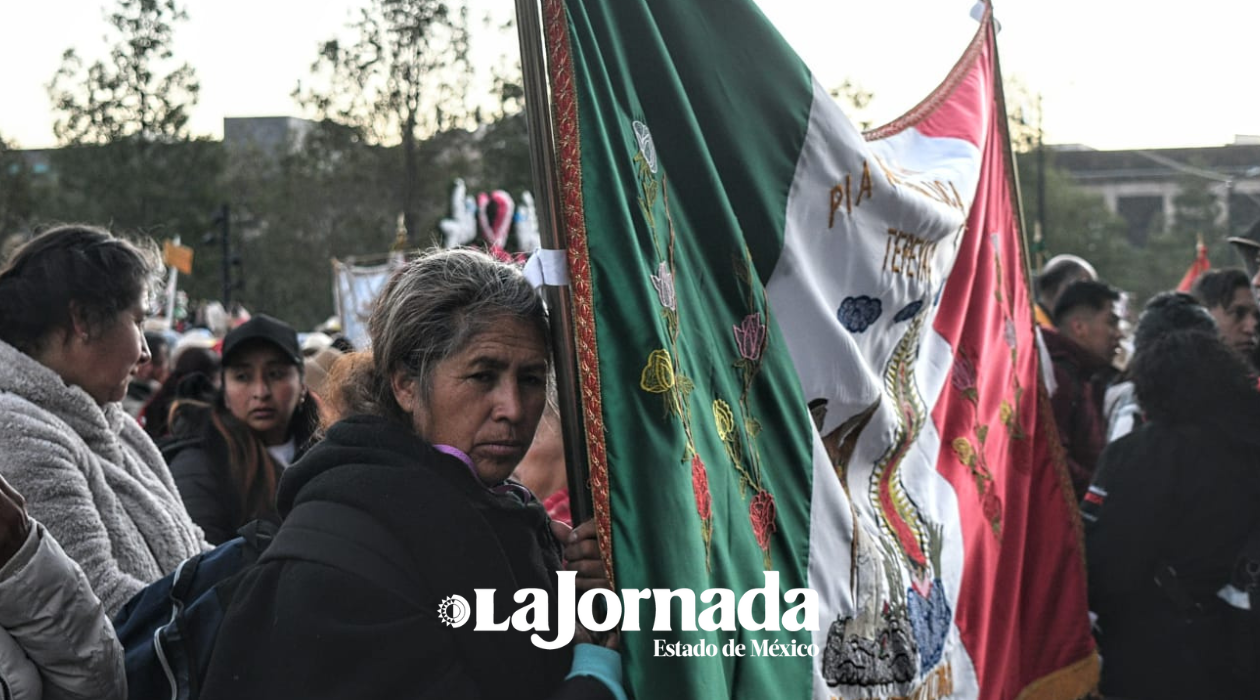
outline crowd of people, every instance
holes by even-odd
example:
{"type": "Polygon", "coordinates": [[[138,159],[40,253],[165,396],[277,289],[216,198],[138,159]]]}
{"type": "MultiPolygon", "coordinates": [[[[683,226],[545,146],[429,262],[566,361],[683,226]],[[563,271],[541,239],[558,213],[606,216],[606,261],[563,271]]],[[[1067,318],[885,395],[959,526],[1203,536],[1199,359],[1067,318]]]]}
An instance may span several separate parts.
{"type": "Polygon", "coordinates": [[[1259,222],[1247,238],[1234,240],[1249,269],[1225,268],[1201,273],[1186,292],[1169,290],[1149,299],[1138,318],[1126,357],[1121,358],[1121,293],[1103,282],[1085,259],[1063,255],[1046,263],[1036,281],[1040,331],[1051,361],[1051,403],[1075,497],[1080,501],[1085,532],[1089,601],[1102,660],[1101,693],[1114,698],[1253,698],[1260,686],[1260,508],[1260,398],[1257,344],[1260,231],[1259,222]]]}
{"type": "MultiPolygon", "coordinates": [[[[111,622],[131,599],[190,559],[230,540],[251,523],[269,523],[279,550],[319,541],[318,561],[266,557],[237,577],[201,683],[204,698],[363,697],[430,697],[623,698],[617,635],[578,634],[578,644],[555,652],[536,648],[522,631],[472,639],[441,623],[439,600],[491,588],[506,610],[518,588],[556,590],[559,570],[575,570],[581,588],[607,586],[592,522],[570,527],[546,313],[539,296],[516,267],[471,250],[431,251],[403,267],[386,285],[370,319],[371,352],[316,334],[303,339],[288,323],[264,314],[243,318],[220,339],[145,329],[157,266],[154,249],[88,226],[63,226],[36,236],[0,267],[0,621],[0,698],[126,698],[125,656],[111,622]]],[[[1103,663],[1102,692],[1117,698],[1250,697],[1260,681],[1260,469],[1257,273],[1232,268],[1205,272],[1186,292],[1166,291],[1147,301],[1128,343],[1120,294],[1078,256],[1049,260],[1036,279],[1037,319],[1047,359],[1045,377],[1072,487],[1083,511],[1091,610],[1103,663]]]]}
{"type": "Polygon", "coordinates": [[[490,587],[509,597],[521,586],[556,592],[558,570],[575,570],[579,589],[607,585],[592,522],[575,528],[549,515],[539,497],[562,510],[555,493],[533,491],[511,476],[526,461],[530,482],[556,491],[554,431],[545,431],[528,461],[549,400],[551,357],[545,308],[518,268],[470,250],[433,252],[407,265],[389,284],[370,321],[372,352],[305,353],[292,326],[262,313],[243,321],[210,348],[144,332],[158,258],[151,246],[84,225],[47,230],[16,251],[0,270],[0,558],[0,698],[127,698],[124,655],[111,622],[131,599],[190,559],[232,538],[247,523],[272,522],[275,544],[320,539],[321,553],[333,566],[276,559],[248,568],[237,581],[200,686],[206,698],[508,697],[622,698],[618,635],[577,634],[578,644],[550,652],[533,646],[526,632],[504,632],[473,644],[439,620],[441,599],[490,587]],[[388,554],[383,576],[359,567],[367,551],[388,554]]]}

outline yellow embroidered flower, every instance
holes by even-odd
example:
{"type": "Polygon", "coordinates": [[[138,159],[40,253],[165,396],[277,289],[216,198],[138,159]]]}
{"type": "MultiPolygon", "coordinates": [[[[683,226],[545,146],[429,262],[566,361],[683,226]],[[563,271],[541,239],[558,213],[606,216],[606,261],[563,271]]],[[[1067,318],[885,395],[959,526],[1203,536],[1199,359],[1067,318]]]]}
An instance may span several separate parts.
{"type": "Polygon", "coordinates": [[[651,352],[646,365],[642,371],[640,385],[643,390],[658,394],[668,392],[675,386],[675,377],[671,359],[667,350],[659,349],[651,352]]]}
{"type": "Polygon", "coordinates": [[[727,402],[717,398],[712,404],[715,423],[719,438],[724,442],[730,439],[735,428],[735,422],[732,410],[727,402]]]}
{"type": "Polygon", "coordinates": [[[958,437],[952,443],[953,450],[963,464],[967,466],[973,466],[975,459],[975,454],[974,449],[970,441],[964,437],[958,437]]]}
{"type": "Polygon", "coordinates": [[[1011,420],[1013,416],[1013,409],[1010,403],[1005,400],[1002,400],[999,408],[999,416],[1001,423],[1008,426],[1011,424],[1011,420]]]}

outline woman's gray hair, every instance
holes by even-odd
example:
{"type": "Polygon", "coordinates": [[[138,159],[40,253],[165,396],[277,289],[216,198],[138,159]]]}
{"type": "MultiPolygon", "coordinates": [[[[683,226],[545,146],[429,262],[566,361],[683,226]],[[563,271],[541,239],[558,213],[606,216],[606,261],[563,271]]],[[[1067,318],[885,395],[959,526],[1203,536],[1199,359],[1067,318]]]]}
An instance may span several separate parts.
{"type": "Polygon", "coordinates": [[[428,400],[434,367],[443,360],[463,350],[473,339],[507,318],[523,321],[537,328],[550,359],[550,337],[546,311],[541,298],[517,267],[499,261],[484,253],[469,249],[442,250],[435,249],[426,252],[393,275],[377,299],[369,324],[374,365],[373,390],[378,408],[391,418],[409,423],[408,413],[399,406],[393,394],[392,378],[399,369],[418,380],[422,398],[428,400]]]}

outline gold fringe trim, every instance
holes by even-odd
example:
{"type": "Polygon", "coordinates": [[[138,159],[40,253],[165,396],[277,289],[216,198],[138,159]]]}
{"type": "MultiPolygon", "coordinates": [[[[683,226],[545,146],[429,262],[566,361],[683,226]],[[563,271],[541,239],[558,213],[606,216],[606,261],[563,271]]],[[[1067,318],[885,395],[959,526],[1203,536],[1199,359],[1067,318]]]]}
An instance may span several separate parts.
{"type": "Polygon", "coordinates": [[[1039,679],[1028,686],[1017,696],[1017,700],[1077,700],[1096,692],[1100,674],[1100,664],[1098,654],[1091,654],[1087,658],[1039,679]]]}

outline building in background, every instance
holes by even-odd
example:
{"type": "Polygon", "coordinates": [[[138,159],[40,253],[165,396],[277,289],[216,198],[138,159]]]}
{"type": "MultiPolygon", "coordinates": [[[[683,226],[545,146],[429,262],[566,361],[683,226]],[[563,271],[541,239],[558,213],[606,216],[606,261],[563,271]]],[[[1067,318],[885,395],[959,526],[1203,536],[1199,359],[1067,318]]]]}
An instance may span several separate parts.
{"type": "Polygon", "coordinates": [[[223,121],[223,142],[231,152],[244,152],[253,151],[275,156],[301,150],[307,137],[316,125],[315,121],[287,116],[275,116],[271,117],[225,117],[223,121]]]}
{"type": "Polygon", "coordinates": [[[1221,207],[1221,225],[1227,227],[1230,235],[1238,235],[1260,217],[1260,136],[1237,136],[1233,144],[1217,147],[1100,151],[1081,146],[1054,146],[1053,164],[1070,174],[1080,186],[1101,196],[1109,209],[1127,221],[1129,238],[1135,245],[1143,245],[1158,226],[1175,219],[1175,200],[1188,177],[1202,179],[1221,207]]]}

